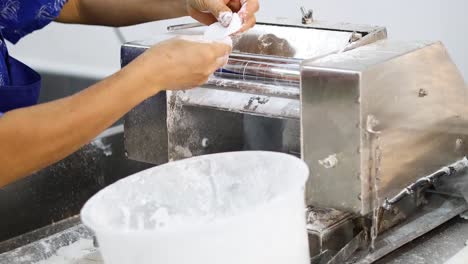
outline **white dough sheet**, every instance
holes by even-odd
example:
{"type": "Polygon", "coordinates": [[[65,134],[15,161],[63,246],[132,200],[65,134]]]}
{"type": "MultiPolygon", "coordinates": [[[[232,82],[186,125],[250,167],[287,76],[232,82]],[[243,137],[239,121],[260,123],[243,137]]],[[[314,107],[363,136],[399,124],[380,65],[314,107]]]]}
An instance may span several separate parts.
{"type": "Polygon", "coordinates": [[[239,31],[242,27],[242,20],[239,15],[240,14],[234,13],[232,17],[231,23],[227,27],[223,26],[220,22],[215,23],[209,26],[204,33],[204,39],[209,41],[213,41],[220,40],[224,39],[239,31]]]}

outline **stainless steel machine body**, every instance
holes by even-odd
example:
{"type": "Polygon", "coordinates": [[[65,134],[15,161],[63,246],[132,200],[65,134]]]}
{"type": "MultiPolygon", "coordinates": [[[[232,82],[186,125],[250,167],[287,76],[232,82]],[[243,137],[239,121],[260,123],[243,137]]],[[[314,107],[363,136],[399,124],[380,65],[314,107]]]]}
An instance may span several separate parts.
{"type": "MultiPolygon", "coordinates": [[[[275,23],[259,23],[254,29],[234,39],[234,51],[227,65],[211,76],[207,84],[193,90],[164,92],[150,98],[125,116],[125,144],[128,158],[155,164],[211,153],[244,150],[260,150],[279,151],[302,157],[312,170],[306,190],[307,205],[310,206],[309,227],[311,253],[315,262],[342,263],[360,249],[371,247],[376,254],[360,255],[361,263],[370,263],[448,220],[466,208],[466,202],[458,197],[451,197],[443,204],[439,196],[424,195],[441,177],[459,174],[468,166],[465,156],[468,127],[465,82],[441,43],[419,42],[398,42],[386,40],[386,28],[345,24],[328,24],[312,21],[312,13],[303,12],[309,17],[304,23],[282,20],[275,23]],[[377,236],[395,226],[392,232],[387,232],[383,240],[377,241],[377,236]],[[398,230],[413,230],[404,238],[398,230]],[[395,243],[386,243],[394,239],[395,243]]],[[[180,30],[169,32],[152,40],[129,43],[122,47],[122,66],[126,65],[152,45],[174,36],[200,34],[204,28],[184,28],[180,30]]]]}
{"type": "MultiPolygon", "coordinates": [[[[301,63],[307,58],[319,58],[387,37],[385,29],[377,27],[342,25],[333,26],[317,24],[310,26],[289,26],[269,24],[259,24],[254,29],[234,40],[234,51],[226,68],[212,76],[205,86],[193,90],[162,93],[149,99],[129,113],[125,119],[126,148],[129,158],[156,164],[197,155],[223,151],[249,149],[253,148],[278,150],[300,155],[300,93],[301,63]],[[253,135],[260,133],[267,126],[280,126],[286,135],[281,131],[270,139],[255,139],[253,135]],[[257,121],[263,125],[256,126],[257,121]],[[252,133],[244,130],[254,130],[252,133]]],[[[168,33],[150,41],[135,42],[124,45],[122,49],[122,64],[126,65],[153,44],[178,35],[200,34],[203,28],[196,28],[168,33]]]]}
{"type": "Polygon", "coordinates": [[[365,215],[373,210],[375,200],[393,197],[410,183],[464,157],[467,149],[468,118],[466,105],[467,91],[464,80],[451,60],[442,44],[418,42],[403,43],[384,40],[350,51],[303,63],[302,72],[302,143],[303,157],[312,169],[307,195],[308,203],[323,207],[332,207],[365,215]]]}

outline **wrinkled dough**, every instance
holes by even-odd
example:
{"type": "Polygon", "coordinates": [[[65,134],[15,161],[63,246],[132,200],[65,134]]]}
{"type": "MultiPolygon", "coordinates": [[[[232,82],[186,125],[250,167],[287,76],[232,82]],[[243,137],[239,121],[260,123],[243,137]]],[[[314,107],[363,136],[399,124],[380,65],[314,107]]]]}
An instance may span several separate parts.
{"type": "Polygon", "coordinates": [[[205,41],[206,40],[219,40],[224,39],[229,36],[239,31],[242,27],[242,22],[240,16],[236,13],[234,13],[230,24],[228,27],[224,27],[221,23],[218,22],[211,25],[207,28],[204,34],[205,41]]]}

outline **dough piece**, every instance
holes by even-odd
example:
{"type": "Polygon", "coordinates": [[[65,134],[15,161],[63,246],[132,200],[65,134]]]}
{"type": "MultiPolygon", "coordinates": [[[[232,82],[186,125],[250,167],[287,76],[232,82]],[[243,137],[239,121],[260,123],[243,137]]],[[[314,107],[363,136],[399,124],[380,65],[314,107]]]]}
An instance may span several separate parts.
{"type": "Polygon", "coordinates": [[[242,22],[240,16],[236,13],[234,13],[230,24],[228,27],[224,27],[220,22],[215,23],[209,26],[206,30],[204,34],[204,38],[209,41],[225,39],[227,37],[239,31],[242,27],[242,22]]]}

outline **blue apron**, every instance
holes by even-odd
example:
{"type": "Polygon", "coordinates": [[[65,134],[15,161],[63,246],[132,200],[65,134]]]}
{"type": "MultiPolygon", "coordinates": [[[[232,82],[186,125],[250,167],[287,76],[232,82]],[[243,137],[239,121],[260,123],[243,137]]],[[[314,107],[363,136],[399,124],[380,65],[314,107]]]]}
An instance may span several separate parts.
{"type": "Polygon", "coordinates": [[[0,86],[0,114],[18,108],[25,107],[37,104],[41,86],[41,79],[40,75],[29,67],[17,60],[11,57],[8,57],[6,62],[9,72],[10,85],[6,85],[0,86]]]}
{"type": "Polygon", "coordinates": [[[6,112],[18,108],[30,106],[36,104],[38,100],[41,83],[41,78],[39,74],[24,64],[9,56],[4,40],[5,39],[15,44],[22,38],[32,32],[42,28],[54,20],[59,14],[67,0],[0,0],[0,116],[6,112]]]}

